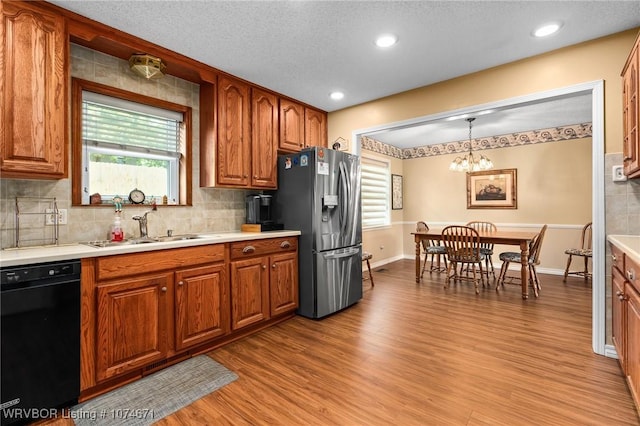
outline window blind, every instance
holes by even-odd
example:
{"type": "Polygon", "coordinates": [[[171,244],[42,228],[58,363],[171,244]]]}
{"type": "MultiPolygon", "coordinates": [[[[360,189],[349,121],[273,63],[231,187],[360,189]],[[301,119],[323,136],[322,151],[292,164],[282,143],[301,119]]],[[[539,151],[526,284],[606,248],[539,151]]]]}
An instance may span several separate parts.
{"type": "Polygon", "coordinates": [[[361,191],[362,205],[362,224],[363,228],[379,226],[385,226],[390,224],[389,201],[390,203],[390,164],[385,161],[376,160],[362,156],[361,162],[362,168],[361,181],[362,193],[361,191]]]}
{"type": "Polygon", "coordinates": [[[174,157],[180,157],[180,124],[183,119],[182,114],[128,101],[84,91],[83,96],[82,109],[83,143],[101,148],[146,153],[174,157]]]}

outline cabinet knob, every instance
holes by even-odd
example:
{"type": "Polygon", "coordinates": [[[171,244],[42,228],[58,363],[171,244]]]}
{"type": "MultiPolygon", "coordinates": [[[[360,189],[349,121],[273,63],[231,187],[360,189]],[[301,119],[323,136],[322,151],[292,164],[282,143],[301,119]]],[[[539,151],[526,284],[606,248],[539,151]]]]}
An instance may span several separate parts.
{"type": "Polygon", "coordinates": [[[625,300],[625,296],[624,294],[620,294],[619,296],[618,294],[618,298],[620,301],[624,301],[625,300]]]}
{"type": "Polygon", "coordinates": [[[245,246],[242,251],[245,254],[249,253],[253,253],[255,251],[255,247],[251,246],[245,246]]]}
{"type": "Polygon", "coordinates": [[[612,258],[613,262],[616,262],[617,260],[617,258],[615,254],[612,254],[612,258]]]}
{"type": "Polygon", "coordinates": [[[255,179],[258,179],[258,176],[256,175],[255,174],[253,178],[255,179]]]}
{"type": "Polygon", "coordinates": [[[167,291],[167,287],[165,286],[161,288],[162,293],[163,292],[166,292],[167,291]]]}
{"type": "Polygon", "coordinates": [[[183,286],[184,285],[184,281],[179,281],[178,284],[179,286],[183,286]]]}
{"type": "Polygon", "coordinates": [[[276,263],[272,264],[272,268],[275,269],[276,268],[276,264],[274,264],[276,263]]]}
{"type": "Polygon", "coordinates": [[[627,276],[629,280],[633,281],[635,278],[635,271],[633,270],[628,270],[627,272],[627,276]]]}
{"type": "Polygon", "coordinates": [[[280,247],[284,249],[292,247],[291,246],[291,245],[289,241],[283,241],[280,246],[280,247]]]}
{"type": "Polygon", "coordinates": [[[623,162],[626,162],[632,160],[632,157],[628,156],[627,156],[623,158],[623,162]]]}
{"type": "Polygon", "coordinates": [[[623,294],[622,291],[618,290],[617,292],[616,290],[616,296],[619,296],[623,294]]]}
{"type": "Polygon", "coordinates": [[[266,265],[263,264],[262,267],[263,270],[266,269],[266,265]]]}

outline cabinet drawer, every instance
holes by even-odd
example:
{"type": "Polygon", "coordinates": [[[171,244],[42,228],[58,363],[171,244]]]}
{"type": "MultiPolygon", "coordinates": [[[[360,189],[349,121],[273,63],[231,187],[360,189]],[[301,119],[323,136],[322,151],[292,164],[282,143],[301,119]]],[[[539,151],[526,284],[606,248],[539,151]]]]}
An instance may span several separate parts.
{"type": "Polygon", "coordinates": [[[126,254],[102,257],[97,259],[96,277],[97,281],[125,276],[173,269],[181,267],[215,262],[224,261],[224,244],[211,245],[165,250],[156,250],[142,253],[126,254]]]}
{"type": "Polygon", "coordinates": [[[232,259],[237,259],[266,254],[273,253],[291,251],[296,251],[298,242],[296,237],[285,237],[283,238],[279,238],[259,240],[244,241],[231,244],[231,251],[230,255],[232,259]]]}
{"type": "Polygon", "coordinates": [[[625,264],[624,270],[624,274],[626,278],[629,282],[634,287],[637,292],[640,292],[640,264],[639,264],[629,257],[625,256],[624,264],[625,264]]]}
{"type": "Polygon", "coordinates": [[[611,250],[612,262],[612,266],[617,268],[622,272],[624,271],[624,267],[625,257],[624,252],[616,246],[612,244],[610,246],[611,250]]]}

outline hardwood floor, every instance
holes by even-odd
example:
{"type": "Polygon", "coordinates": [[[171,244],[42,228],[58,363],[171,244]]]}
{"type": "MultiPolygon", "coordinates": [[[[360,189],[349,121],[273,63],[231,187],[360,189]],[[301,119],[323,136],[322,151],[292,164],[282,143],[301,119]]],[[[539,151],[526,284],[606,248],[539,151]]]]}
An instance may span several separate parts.
{"type": "Polygon", "coordinates": [[[563,285],[561,277],[541,275],[542,290],[540,299],[522,300],[519,285],[509,285],[497,295],[494,289],[483,289],[477,297],[470,283],[457,284],[445,292],[437,274],[416,286],[413,261],[403,260],[385,266],[383,271],[374,271],[375,288],[366,290],[362,301],[350,309],[320,321],[298,317],[253,336],[209,353],[213,358],[238,374],[238,380],[161,421],[160,425],[224,424],[373,425],[535,425],[638,425],[639,419],[616,360],[593,354],[591,347],[591,291],[582,278],[570,279],[563,285]]]}
{"type": "Polygon", "coordinates": [[[423,283],[415,284],[413,261],[402,260],[374,270],[375,288],[371,289],[366,280],[363,300],[347,310],[319,321],[298,317],[211,352],[210,356],[238,374],[238,380],[156,423],[165,426],[204,424],[222,425],[639,425],[639,418],[616,360],[593,354],[591,347],[591,290],[582,278],[569,278],[565,285],[560,277],[540,274],[542,289],[540,298],[523,301],[519,285],[507,285],[505,290],[484,289],[476,296],[471,283],[458,284],[445,291],[437,273],[430,279],[427,272],[423,283]]]}

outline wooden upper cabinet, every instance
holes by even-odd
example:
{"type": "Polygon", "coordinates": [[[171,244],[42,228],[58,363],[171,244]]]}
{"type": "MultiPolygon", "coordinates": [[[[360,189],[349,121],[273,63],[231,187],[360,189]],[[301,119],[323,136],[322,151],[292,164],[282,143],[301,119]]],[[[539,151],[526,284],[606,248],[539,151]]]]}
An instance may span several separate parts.
{"type": "Polygon", "coordinates": [[[276,188],[277,184],[277,151],[279,135],[279,111],[278,96],[253,87],[252,92],[252,106],[251,159],[251,186],[255,188],[276,188]]]}
{"type": "Polygon", "coordinates": [[[305,120],[304,111],[304,106],[298,103],[285,99],[280,99],[280,132],[279,149],[286,151],[299,151],[305,146],[304,141],[305,133],[304,124],[305,120]]]}
{"type": "Polygon", "coordinates": [[[218,106],[217,157],[216,161],[217,167],[217,185],[247,186],[250,184],[251,148],[250,133],[251,129],[250,116],[251,111],[250,94],[250,85],[227,76],[218,78],[218,106]]]}
{"type": "Polygon", "coordinates": [[[623,85],[623,163],[625,175],[632,178],[640,177],[640,139],[638,131],[638,127],[640,120],[640,109],[638,104],[640,77],[640,33],[622,71],[623,85]]]}
{"type": "Polygon", "coordinates": [[[68,176],[68,139],[66,133],[67,79],[67,42],[65,34],[65,22],[63,17],[40,9],[37,4],[26,2],[4,2],[0,3],[2,21],[0,28],[0,62],[2,77],[0,81],[0,96],[2,108],[0,123],[1,157],[0,169],[3,177],[24,178],[60,179],[68,176]]]}
{"type": "Polygon", "coordinates": [[[305,108],[305,147],[318,146],[327,147],[327,121],[326,114],[320,111],[309,108],[305,108]]]}

